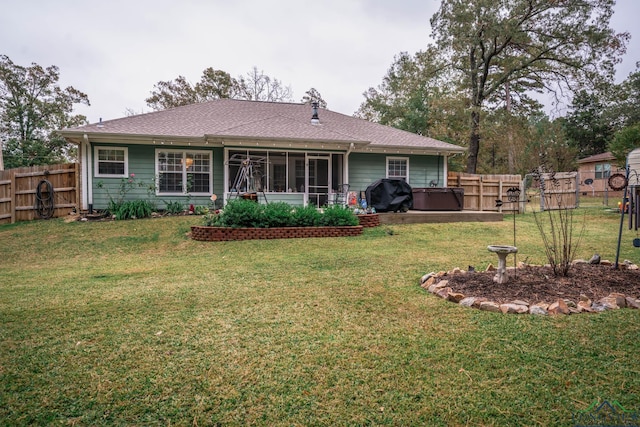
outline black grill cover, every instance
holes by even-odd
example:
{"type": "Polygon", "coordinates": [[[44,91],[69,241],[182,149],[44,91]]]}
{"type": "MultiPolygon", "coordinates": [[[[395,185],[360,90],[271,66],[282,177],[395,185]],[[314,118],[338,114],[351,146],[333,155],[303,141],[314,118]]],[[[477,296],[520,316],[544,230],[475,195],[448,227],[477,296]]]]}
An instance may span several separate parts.
{"type": "Polygon", "coordinates": [[[405,212],[413,207],[413,196],[412,189],[408,183],[401,179],[380,179],[367,187],[365,193],[368,207],[374,207],[377,212],[405,212]]]}

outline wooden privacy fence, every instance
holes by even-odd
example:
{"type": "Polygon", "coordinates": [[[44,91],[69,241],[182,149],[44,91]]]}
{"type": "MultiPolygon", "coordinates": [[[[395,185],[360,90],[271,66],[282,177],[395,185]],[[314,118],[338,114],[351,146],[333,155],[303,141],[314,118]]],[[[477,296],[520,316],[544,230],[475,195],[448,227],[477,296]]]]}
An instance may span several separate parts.
{"type": "Polygon", "coordinates": [[[52,217],[60,217],[65,216],[78,207],[79,194],[78,175],[78,165],[74,163],[16,168],[0,172],[0,224],[10,223],[41,218],[42,209],[36,209],[37,206],[45,208],[52,217]]]}
{"type": "Polygon", "coordinates": [[[464,189],[464,210],[480,211],[511,212],[515,211],[522,212],[523,208],[521,203],[510,203],[507,196],[507,190],[516,187],[522,191],[522,177],[519,175],[484,175],[470,174],[458,172],[448,172],[448,187],[459,187],[464,189]],[[501,206],[497,206],[496,200],[502,200],[503,204],[501,206]]]}
{"type": "Polygon", "coordinates": [[[554,173],[543,173],[531,180],[531,188],[537,192],[540,199],[540,210],[576,209],[579,205],[579,177],[577,172],[556,172],[554,173]],[[539,182],[543,180],[544,186],[539,182]],[[540,193],[545,196],[540,198],[540,193]],[[540,191],[541,187],[543,191],[540,191]]]}

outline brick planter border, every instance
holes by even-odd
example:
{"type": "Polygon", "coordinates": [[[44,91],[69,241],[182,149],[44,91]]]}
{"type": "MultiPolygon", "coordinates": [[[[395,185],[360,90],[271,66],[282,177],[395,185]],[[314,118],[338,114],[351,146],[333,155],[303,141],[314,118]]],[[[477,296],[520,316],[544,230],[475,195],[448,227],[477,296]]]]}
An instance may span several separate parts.
{"type": "Polygon", "coordinates": [[[223,227],[191,226],[191,239],[201,241],[222,241],[243,240],[266,239],[300,238],[323,237],[344,237],[361,235],[363,227],[361,224],[357,226],[313,227],[292,227],[270,228],[237,228],[223,227]]]}
{"type": "Polygon", "coordinates": [[[359,214],[355,216],[357,216],[359,220],[359,224],[367,228],[372,227],[376,227],[380,225],[380,218],[378,214],[359,214]]]}

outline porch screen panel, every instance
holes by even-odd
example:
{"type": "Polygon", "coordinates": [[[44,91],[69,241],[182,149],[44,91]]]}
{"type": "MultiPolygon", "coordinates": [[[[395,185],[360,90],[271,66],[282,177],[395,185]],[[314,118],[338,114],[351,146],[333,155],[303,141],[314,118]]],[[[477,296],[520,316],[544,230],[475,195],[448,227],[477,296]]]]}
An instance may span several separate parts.
{"type": "Polygon", "coordinates": [[[287,157],[286,153],[274,152],[269,152],[268,171],[268,191],[273,192],[284,192],[289,190],[290,188],[287,183],[287,157]]]}
{"type": "Polygon", "coordinates": [[[290,152],[288,156],[288,186],[291,187],[293,192],[305,192],[305,153],[294,153],[290,152]]]}

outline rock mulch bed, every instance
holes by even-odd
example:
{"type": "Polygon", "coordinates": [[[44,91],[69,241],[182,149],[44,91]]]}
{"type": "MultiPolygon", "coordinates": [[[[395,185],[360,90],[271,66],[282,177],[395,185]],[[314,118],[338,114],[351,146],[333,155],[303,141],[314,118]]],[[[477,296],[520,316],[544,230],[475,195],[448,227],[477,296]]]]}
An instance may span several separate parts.
{"type": "Polygon", "coordinates": [[[494,282],[495,267],[490,264],[484,272],[467,271],[456,268],[447,272],[432,272],[424,275],[420,281],[421,287],[439,297],[463,306],[494,312],[519,314],[526,313],[537,315],[591,313],[622,308],[640,309],[640,271],[637,265],[627,261],[619,265],[619,269],[614,269],[611,262],[602,261],[595,265],[583,260],[578,260],[573,263],[568,277],[556,277],[549,266],[536,266],[520,263],[517,269],[513,267],[507,268],[510,279],[506,284],[500,285],[494,282]]]}

